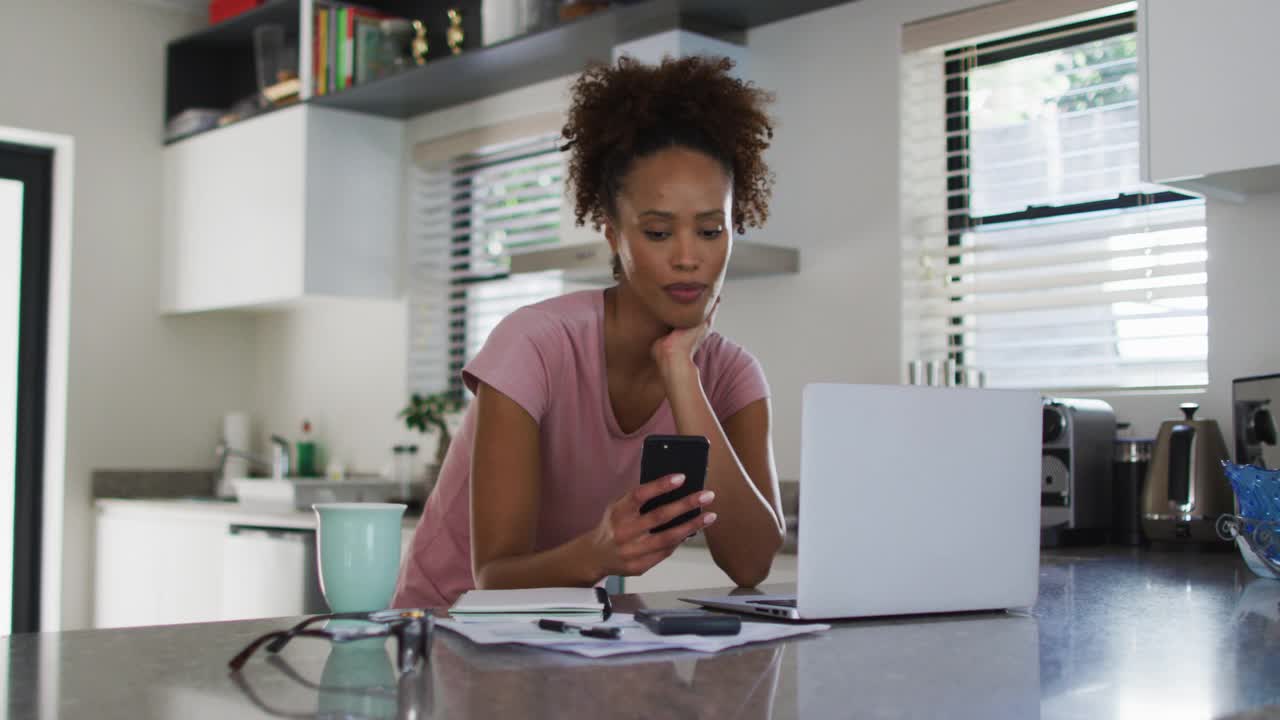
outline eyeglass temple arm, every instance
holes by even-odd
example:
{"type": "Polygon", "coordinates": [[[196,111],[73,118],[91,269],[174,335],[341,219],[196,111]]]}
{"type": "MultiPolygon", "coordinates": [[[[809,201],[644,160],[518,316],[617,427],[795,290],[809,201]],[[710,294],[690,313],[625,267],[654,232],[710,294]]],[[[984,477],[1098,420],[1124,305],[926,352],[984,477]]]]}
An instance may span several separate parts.
{"type": "Polygon", "coordinates": [[[232,671],[239,671],[247,661],[261,646],[269,641],[280,641],[283,637],[283,642],[287,642],[291,631],[274,631],[261,636],[257,638],[250,643],[239,653],[229,661],[228,665],[232,671]]]}
{"type": "Polygon", "coordinates": [[[369,619],[370,612],[347,612],[340,613],[317,615],[306,618],[298,623],[272,642],[267,648],[268,652],[277,653],[288,643],[291,638],[312,624],[323,621],[346,619],[369,619]]]}
{"type": "Polygon", "coordinates": [[[228,663],[232,671],[239,671],[257,649],[270,640],[274,646],[278,643],[281,647],[294,637],[300,636],[330,639],[330,634],[322,631],[307,629],[300,630],[280,631],[270,632],[254,640],[228,663]]]}

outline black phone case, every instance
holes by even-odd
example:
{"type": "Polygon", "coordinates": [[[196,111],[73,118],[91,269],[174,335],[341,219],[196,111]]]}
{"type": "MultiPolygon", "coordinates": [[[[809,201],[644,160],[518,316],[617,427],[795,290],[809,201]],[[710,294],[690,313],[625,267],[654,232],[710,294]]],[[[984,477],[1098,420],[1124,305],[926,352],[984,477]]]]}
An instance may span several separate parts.
{"type": "MultiPolygon", "coordinates": [[[[641,462],[641,483],[647,483],[675,473],[685,474],[685,481],[680,487],[651,499],[642,505],[641,514],[646,513],[658,507],[703,490],[709,454],[709,441],[703,436],[669,435],[650,435],[645,438],[641,462]]],[[[696,517],[702,513],[700,508],[685,513],[652,529],[651,533],[661,532],[696,517]]]]}
{"type": "Polygon", "coordinates": [[[659,635],[689,634],[704,635],[735,635],[740,632],[741,620],[735,616],[696,610],[657,610],[639,609],[634,614],[634,619],[642,624],[652,632],[659,635]]]}

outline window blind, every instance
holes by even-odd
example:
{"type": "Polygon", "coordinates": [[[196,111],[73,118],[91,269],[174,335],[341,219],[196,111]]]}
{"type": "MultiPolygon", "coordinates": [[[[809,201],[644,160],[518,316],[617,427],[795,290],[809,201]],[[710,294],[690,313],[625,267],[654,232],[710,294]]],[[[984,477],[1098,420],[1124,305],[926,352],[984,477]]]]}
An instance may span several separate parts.
{"type": "Polygon", "coordinates": [[[1093,389],[1203,386],[1207,381],[1204,201],[1139,181],[1138,56],[1133,15],[1122,5],[1113,14],[987,42],[911,52],[903,58],[902,163],[904,359],[954,363],[983,373],[989,386],[1049,389],[1093,389]]]}
{"type": "Polygon", "coordinates": [[[563,217],[565,167],[556,132],[545,132],[461,151],[441,161],[420,162],[428,153],[417,153],[420,161],[412,168],[407,265],[409,390],[427,393],[450,391],[463,395],[460,371],[481,347],[496,324],[514,309],[560,294],[565,287],[558,272],[509,276],[509,255],[519,250],[559,243],[563,217]]]}

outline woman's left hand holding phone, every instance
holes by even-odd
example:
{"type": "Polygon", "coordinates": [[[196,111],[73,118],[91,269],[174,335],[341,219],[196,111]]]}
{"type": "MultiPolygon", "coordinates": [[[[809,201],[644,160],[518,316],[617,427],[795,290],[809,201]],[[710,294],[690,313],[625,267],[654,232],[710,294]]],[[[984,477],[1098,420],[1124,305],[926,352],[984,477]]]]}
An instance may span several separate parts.
{"type": "Polygon", "coordinates": [[[654,482],[644,483],[630,491],[607,507],[599,524],[589,535],[600,576],[614,575],[631,576],[640,575],[671,555],[686,538],[716,521],[716,513],[706,512],[688,521],[659,533],[649,533],[651,529],[687,512],[707,505],[715,498],[712,491],[696,493],[641,514],[640,509],[649,500],[679,487],[684,481],[683,475],[671,475],[654,482]]]}

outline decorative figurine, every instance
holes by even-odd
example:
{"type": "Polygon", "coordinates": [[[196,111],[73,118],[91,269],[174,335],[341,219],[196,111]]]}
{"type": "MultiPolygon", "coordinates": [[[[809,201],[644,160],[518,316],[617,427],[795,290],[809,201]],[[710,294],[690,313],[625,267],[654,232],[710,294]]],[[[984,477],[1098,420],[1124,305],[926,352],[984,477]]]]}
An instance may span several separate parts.
{"type": "Polygon", "coordinates": [[[412,42],[411,51],[416,64],[421,65],[425,63],[428,50],[428,41],[426,35],[427,30],[424,23],[419,20],[414,20],[412,24],[415,35],[412,42]]]}
{"type": "Polygon", "coordinates": [[[456,55],[461,52],[464,39],[464,32],[462,26],[462,19],[461,12],[456,9],[449,9],[448,14],[450,25],[447,31],[447,43],[452,53],[456,55]]]}

